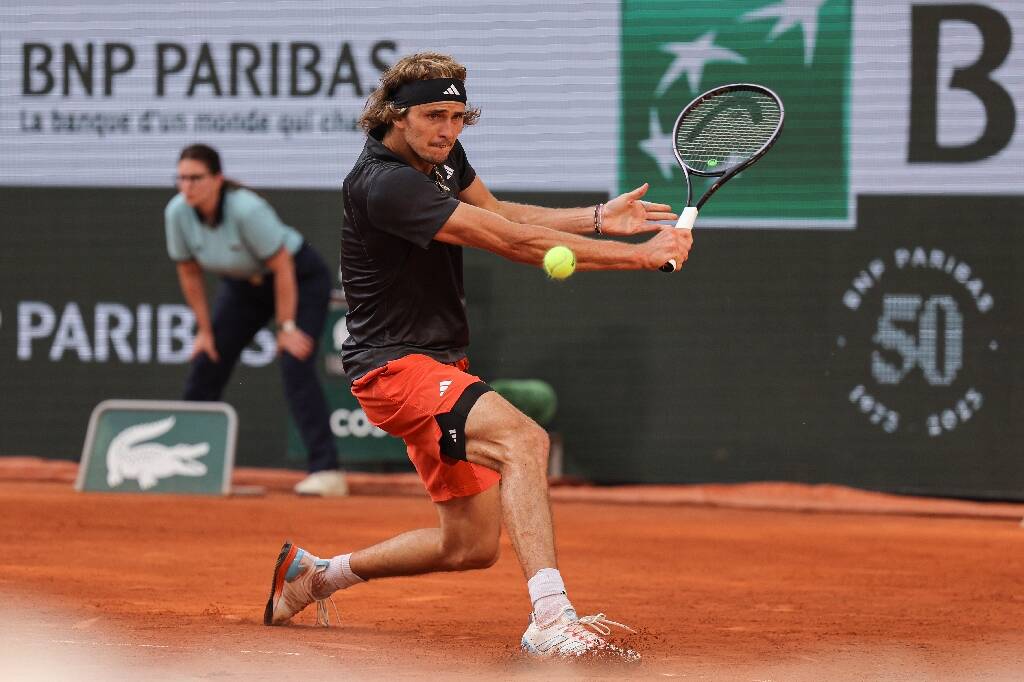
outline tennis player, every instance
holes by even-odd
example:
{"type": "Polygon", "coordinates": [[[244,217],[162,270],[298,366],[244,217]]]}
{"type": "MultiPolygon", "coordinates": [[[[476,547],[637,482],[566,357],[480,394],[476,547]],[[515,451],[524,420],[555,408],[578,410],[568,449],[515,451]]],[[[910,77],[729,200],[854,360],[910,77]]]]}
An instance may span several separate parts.
{"type": "Polygon", "coordinates": [[[439,514],[439,527],[409,531],[373,546],[325,560],[286,542],[277,560],[264,623],[281,625],[313,602],[318,602],[318,619],[327,625],[325,600],[335,591],[380,578],[487,568],[497,561],[502,521],[525,575],[533,611],[521,644],[527,653],[544,656],[576,656],[598,652],[637,661],[639,654],[606,641],[611,625],[625,627],[600,615],[578,618],[558,569],[546,477],[549,442],[544,430],[468,371],[467,349],[469,338],[463,288],[462,247],[481,248],[514,261],[538,267],[549,248],[562,244],[575,251],[578,270],[656,270],[672,258],[682,265],[693,243],[690,231],[665,227],[655,222],[676,220],[669,206],[642,202],[647,184],[595,208],[553,209],[498,201],[474,171],[458,138],[464,127],[478,122],[480,110],[467,107],[466,69],[447,55],[421,52],[401,59],[382,76],[380,86],[369,98],[360,122],[368,134],[364,149],[343,184],[345,219],[342,234],[341,270],[349,308],[342,358],[355,395],[372,423],[403,440],[439,514]],[[601,233],[617,236],[653,231],[653,237],[636,244],[594,238],[601,233]]]}

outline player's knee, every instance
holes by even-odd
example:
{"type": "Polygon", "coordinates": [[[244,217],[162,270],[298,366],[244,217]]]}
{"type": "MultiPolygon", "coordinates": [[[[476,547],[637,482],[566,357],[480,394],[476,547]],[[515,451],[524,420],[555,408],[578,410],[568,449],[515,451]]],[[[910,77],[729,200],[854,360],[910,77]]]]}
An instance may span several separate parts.
{"type": "Polygon", "coordinates": [[[550,443],[549,435],[542,427],[531,421],[530,426],[521,430],[519,435],[520,443],[517,449],[528,462],[542,472],[547,472],[550,443]]]}
{"type": "Polygon", "coordinates": [[[501,470],[504,474],[510,469],[520,469],[534,476],[545,476],[548,468],[549,443],[547,433],[538,427],[538,432],[526,434],[521,434],[507,447],[501,470]]]}
{"type": "Polygon", "coordinates": [[[448,570],[463,571],[483,569],[493,566],[498,560],[500,553],[500,545],[497,537],[492,540],[479,539],[471,543],[462,544],[448,551],[448,570]]]}
{"type": "Polygon", "coordinates": [[[548,433],[535,422],[521,414],[519,420],[503,429],[500,435],[496,435],[488,442],[484,451],[494,464],[493,468],[503,473],[507,473],[511,470],[525,470],[529,472],[542,474],[546,472],[550,443],[548,433]]]}
{"type": "Polygon", "coordinates": [[[494,565],[498,560],[500,553],[500,546],[498,542],[494,542],[493,544],[483,543],[478,544],[464,559],[464,570],[485,569],[494,565]]]}

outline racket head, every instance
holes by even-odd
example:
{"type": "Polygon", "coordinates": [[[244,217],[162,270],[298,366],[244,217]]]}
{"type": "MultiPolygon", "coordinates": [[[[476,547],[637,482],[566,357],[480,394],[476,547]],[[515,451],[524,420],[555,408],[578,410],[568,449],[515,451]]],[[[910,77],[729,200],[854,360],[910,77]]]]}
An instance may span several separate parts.
{"type": "Polygon", "coordinates": [[[685,175],[689,174],[706,177],[732,175],[755,162],[773,146],[782,130],[785,114],[783,103],[775,92],[761,85],[746,83],[738,83],[717,87],[702,94],[687,105],[677,117],[672,133],[674,154],[685,175]]]}

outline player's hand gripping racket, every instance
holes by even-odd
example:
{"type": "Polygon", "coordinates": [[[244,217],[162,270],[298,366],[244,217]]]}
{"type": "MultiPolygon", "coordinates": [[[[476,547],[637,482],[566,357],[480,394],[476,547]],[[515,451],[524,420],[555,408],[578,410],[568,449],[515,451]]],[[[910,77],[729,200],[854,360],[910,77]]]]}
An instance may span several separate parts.
{"type": "MultiPolygon", "coordinates": [[[[676,228],[691,229],[701,208],[724,183],[757,161],[774,145],[783,127],[784,111],[782,102],[776,93],[765,87],[753,84],[732,84],[715,88],[701,95],[685,107],[676,120],[673,130],[673,152],[685,178],[687,191],[686,205],[676,224],[676,228]],[[692,203],[691,175],[719,178],[704,192],[695,207],[692,203]]],[[[677,268],[673,258],[659,269],[670,273],[677,268]]]]}

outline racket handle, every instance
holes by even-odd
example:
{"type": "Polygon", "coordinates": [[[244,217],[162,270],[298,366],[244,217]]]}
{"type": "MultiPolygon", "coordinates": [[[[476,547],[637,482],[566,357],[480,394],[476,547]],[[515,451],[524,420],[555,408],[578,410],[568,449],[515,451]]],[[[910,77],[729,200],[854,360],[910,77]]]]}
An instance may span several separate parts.
{"type": "MultiPolygon", "coordinates": [[[[678,229],[692,229],[698,214],[698,208],[688,206],[683,209],[683,211],[674,227],[678,229]]],[[[660,267],[659,270],[665,272],[673,272],[677,269],[675,259],[670,259],[667,263],[660,267]]]]}

